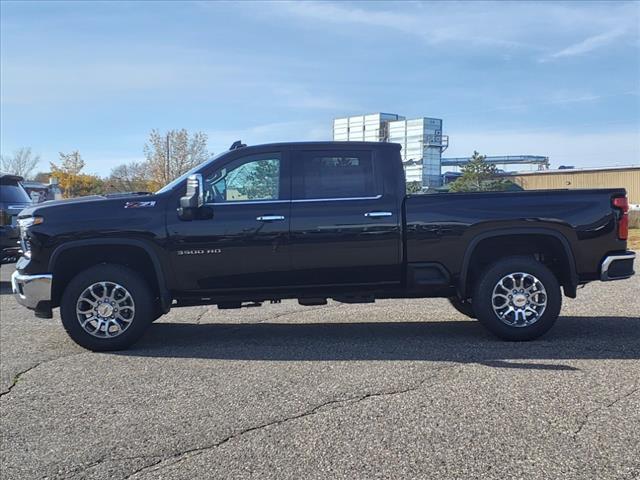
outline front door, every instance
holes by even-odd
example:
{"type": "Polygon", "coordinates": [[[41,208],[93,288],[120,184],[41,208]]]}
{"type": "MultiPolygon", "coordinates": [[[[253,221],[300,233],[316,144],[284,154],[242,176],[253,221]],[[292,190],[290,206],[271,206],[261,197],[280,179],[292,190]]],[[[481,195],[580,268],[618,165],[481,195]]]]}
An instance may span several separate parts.
{"type": "Polygon", "coordinates": [[[215,167],[210,172],[204,172],[205,205],[213,210],[213,217],[209,219],[182,221],[173,212],[169,211],[168,228],[171,239],[171,260],[175,274],[180,277],[177,284],[187,286],[184,290],[207,290],[262,289],[286,284],[290,267],[289,234],[290,211],[288,163],[281,152],[269,152],[240,157],[215,167]]]}

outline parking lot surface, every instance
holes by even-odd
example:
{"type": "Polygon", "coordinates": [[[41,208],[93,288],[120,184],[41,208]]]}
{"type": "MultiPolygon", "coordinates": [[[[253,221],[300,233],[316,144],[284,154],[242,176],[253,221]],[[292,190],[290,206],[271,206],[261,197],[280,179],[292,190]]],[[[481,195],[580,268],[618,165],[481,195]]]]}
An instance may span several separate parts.
{"type": "Polygon", "coordinates": [[[56,314],[54,320],[38,320],[14,301],[8,281],[12,267],[1,267],[0,381],[1,479],[35,478],[193,479],[198,478],[314,479],[437,478],[559,478],[640,479],[640,276],[627,281],[588,285],[575,300],[565,299],[563,313],[554,329],[540,341],[507,344],[492,337],[476,322],[461,316],[442,299],[380,301],[372,305],[331,304],[321,307],[302,307],[291,301],[259,308],[224,311],[211,307],[177,308],[154,324],[141,342],[128,352],[94,353],[80,349],[67,338],[56,314]]]}

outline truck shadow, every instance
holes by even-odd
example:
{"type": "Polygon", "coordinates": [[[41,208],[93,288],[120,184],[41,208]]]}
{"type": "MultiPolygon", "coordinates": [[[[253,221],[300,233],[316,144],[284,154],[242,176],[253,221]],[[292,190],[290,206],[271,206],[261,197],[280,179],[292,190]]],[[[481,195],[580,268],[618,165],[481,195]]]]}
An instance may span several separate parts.
{"type": "Polygon", "coordinates": [[[7,281],[0,281],[0,295],[7,295],[12,294],[11,282],[7,281]]]}
{"type": "Polygon", "coordinates": [[[640,317],[561,317],[555,327],[543,338],[530,342],[503,342],[488,334],[476,321],[385,322],[292,324],[288,323],[197,324],[156,323],[135,347],[119,354],[130,356],[243,360],[272,361],[352,361],[375,360],[410,361],[475,362],[497,367],[566,370],[576,370],[570,366],[544,363],[544,361],[587,359],[640,359],[640,317]]]}

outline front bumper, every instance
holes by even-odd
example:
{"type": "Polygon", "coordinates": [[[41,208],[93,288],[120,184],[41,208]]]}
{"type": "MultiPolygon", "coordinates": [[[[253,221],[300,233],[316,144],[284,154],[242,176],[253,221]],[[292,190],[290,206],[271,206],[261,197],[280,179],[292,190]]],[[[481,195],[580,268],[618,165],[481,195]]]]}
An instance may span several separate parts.
{"type": "Polygon", "coordinates": [[[601,270],[600,277],[601,281],[607,281],[625,279],[630,277],[635,274],[633,267],[635,256],[634,252],[627,251],[623,254],[608,255],[603,261],[601,265],[601,270]]]}
{"type": "Polygon", "coordinates": [[[19,247],[13,247],[9,248],[3,248],[0,252],[0,264],[15,263],[21,255],[21,251],[19,247]]]}
{"type": "Polygon", "coordinates": [[[36,316],[47,318],[51,318],[51,296],[52,274],[24,275],[16,271],[11,276],[12,290],[17,301],[22,305],[32,310],[35,310],[36,316]]]}

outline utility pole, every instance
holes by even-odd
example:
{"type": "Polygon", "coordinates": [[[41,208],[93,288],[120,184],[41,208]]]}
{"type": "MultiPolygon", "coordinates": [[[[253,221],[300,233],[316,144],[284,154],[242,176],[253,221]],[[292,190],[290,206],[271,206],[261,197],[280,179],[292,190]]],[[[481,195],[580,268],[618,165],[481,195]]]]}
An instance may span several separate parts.
{"type": "Polygon", "coordinates": [[[165,172],[165,182],[168,183],[169,181],[169,174],[170,166],[169,168],[170,154],[170,132],[168,131],[166,135],[166,151],[165,172]]]}

